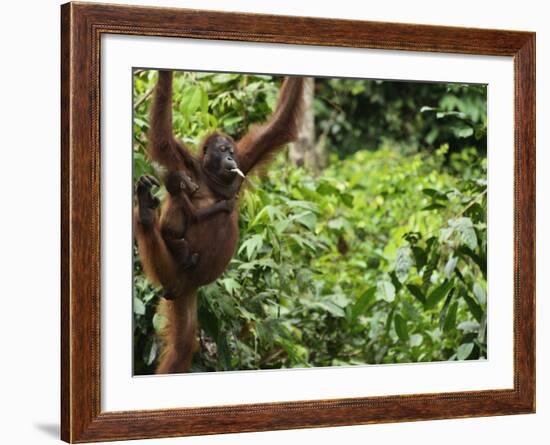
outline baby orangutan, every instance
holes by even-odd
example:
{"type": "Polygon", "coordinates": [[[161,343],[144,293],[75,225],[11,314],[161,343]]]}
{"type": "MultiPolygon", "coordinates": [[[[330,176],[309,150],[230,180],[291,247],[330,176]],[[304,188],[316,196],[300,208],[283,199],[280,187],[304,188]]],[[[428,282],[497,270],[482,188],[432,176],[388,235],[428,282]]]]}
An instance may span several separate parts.
{"type": "Polygon", "coordinates": [[[164,178],[164,183],[170,197],[166,204],[166,208],[162,215],[160,222],[161,233],[167,246],[181,270],[193,269],[199,261],[199,254],[190,252],[189,244],[185,237],[186,230],[190,224],[199,222],[219,212],[232,212],[235,203],[235,199],[219,201],[206,208],[198,209],[194,206],[190,198],[200,188],[184,169],[167,173],[164,178]]]}

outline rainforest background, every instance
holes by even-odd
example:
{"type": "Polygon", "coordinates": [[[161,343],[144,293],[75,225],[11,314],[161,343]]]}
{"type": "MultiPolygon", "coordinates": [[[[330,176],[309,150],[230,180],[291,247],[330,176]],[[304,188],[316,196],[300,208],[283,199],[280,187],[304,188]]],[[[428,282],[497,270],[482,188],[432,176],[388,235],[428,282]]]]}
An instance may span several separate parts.
{"type": "MultiPolygon", "coordinates": [[[[304,125],[298,142],[283,149],[262,177],[253,177],[240,198],[240,245],[226,272],[214,283],[199,290],[200,353],[195,356],[192,372],[483,359],[487,357],[486,321],[487,289],[487,170],[486,147],[487,142],[486,85],[474,85],[354,79],[309,78],[304,125]]],[[[174,82],[174,128],[177,136],[193,148],[207,132],[220,128],[238,140],[250,125],[264,121],[273,110],[282,76],[218,73],[176,72],[174,82]]],[[[155,333],[165,321],[154,312],[162,291],[152,286],[145,277],[134,246],[134,374],[153,374],[160,348],[155,333]]],[[[159,175],[146,156],[149,108],[157,70],[134,70],[134,130],[133,137],[134,181],[142,174],[159,175]]],[[[155,192],[162,198],[164,188],[155,192]]]]}

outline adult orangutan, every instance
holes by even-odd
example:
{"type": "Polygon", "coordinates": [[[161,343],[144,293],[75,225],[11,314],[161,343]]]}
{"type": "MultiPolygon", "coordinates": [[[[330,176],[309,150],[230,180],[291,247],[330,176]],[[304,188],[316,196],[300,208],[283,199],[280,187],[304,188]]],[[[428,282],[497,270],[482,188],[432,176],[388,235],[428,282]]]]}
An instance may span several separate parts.
{"type": "Polygon", "coordinates": [[[218,131],[207,136],[201,144],[197,156],[193,155],[183,143],[174,137],[172,121],[172,71],[160,71],[151,109],[148,154],[151,160],[161,165],[166,171],[163,180],[169,193],[159,210],[159,202],[150,191],[159,183],[149,176],[139,178],[136,186],[137,203],[134,212],[135,231],[139,253],[145,273],[152,282],[163,287],[166,292],[157,309],[168,321],[163,333],[163,346],[156,372],[160,374],[189,371],[193,355],[197,348],[196,334],[197,326],[197,288],[215,280],[223,273],[234,253],[239,239],[237,194],[241,188],[243,177],[266,161],[280,148],[296,139],[303,109],[303,77],[286,77],[281,88],[276,109],[264,124],[253,126],[244,137],[235,142],[230,136],[218,131]]]}

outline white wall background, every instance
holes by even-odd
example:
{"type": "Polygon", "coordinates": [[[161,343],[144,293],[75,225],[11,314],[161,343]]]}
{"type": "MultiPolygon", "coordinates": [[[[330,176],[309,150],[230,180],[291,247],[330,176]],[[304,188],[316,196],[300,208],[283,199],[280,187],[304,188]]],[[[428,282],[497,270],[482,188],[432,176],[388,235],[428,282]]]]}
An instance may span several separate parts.
{"type": "MultiPolygon", "coordinates": [[[[0,164],[0,246],[2,311],[0,317],[0,414],[2,421],[0,441],[11,444],[28,443],[38,444],[58,441],[59,394],[59,39],[59,0],[27,0],[23,2],[7,2],[2,6],[0,86],[0,121],[2,130],[0,164]]],[[[550,202],[544,195],[550,188],[550,175],[546,176],[543,169],[550,163],[550,153],[542,148],[550,145],[550,130],[543,124],[550,119],[550,88],[545,81],[550,75],[550,31],[544,2],[534,0],[487,2],[464,0],[450,2],[391,0],[383,2],[361,2],[350,0],[334,2],[278,0],[233,0],[229,2],[221,0],[117,0],[126,3],[197,8],[431,24],[529,30],[537,32],[538,204],[537,369],[538,379],[537,414],[494,418],[453,420],[203,437],[195,438],[152,440],[147,443],[209,444],[304,443],[362,443],[455,444],[491,442],[503,445],[526,441],[533,445],[546,444],[550,418],[550,359],[549,355],[550,325],[544,318],[550,315],[550,305],[545,297],[550,291],[550,280],[544,269],[550,258],[550,239],[542,224],[550,214],[550,202]]]]}

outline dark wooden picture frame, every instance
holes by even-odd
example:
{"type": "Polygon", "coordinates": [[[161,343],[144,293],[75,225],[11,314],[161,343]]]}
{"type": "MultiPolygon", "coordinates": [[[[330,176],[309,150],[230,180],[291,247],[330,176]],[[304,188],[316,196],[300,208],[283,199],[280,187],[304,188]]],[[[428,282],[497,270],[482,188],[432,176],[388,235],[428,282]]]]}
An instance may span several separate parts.
{"type": "Polygon", "coordinates": [[[68,442],[84,442],[330,426],[529,413],[535,412],[535,33],[401,24],[174,9],[91,4],[68,3],[61,7],[61,111],[62,176],[61,180],[62,222],[61,331],[61,437],[68,442]],[[485,55],[512,56],[514,61],[515,116],[514,223],[514,389],[272,403],[123,412],[102,412],[100,401],[100,229],[100,77],[101,39],[102,34],[117,34],[227,40],[485,55]]]}

